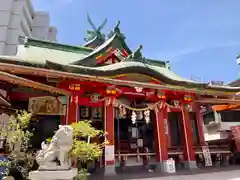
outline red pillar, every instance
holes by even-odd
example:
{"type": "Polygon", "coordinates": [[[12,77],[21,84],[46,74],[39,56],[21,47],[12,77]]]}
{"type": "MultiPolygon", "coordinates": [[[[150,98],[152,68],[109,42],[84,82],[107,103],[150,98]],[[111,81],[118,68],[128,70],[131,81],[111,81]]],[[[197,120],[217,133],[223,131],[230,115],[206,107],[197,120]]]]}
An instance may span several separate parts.
{"type": "Polygon", "coordinates": [[[168,159],[168,144],[167,140],[168,136],[168,130],[165,128],[168,128],[165,121],[166,117],[167,110],[165,104],[161,104],[155,108],[156,119],[154,123],[155,138],[156,156],[157,168],[162,171],[164,170],[163,167],[164,161],[168,159]]]}
{"type": "Polygon", "coordinates": [[[181,133],[183,136],[183,141],[182,145],[183,145],[184,164],[186,168],[190,168],[190,169],[198,167],[196,165],[195,157],[195,153],[193,147],[192,136],[192,132],[190,120],[189,114],[188,110],[184,104],[183,104],[181,108],[182,108],[182,117],[180,122],[181,122],[182,131],[181,133]]]}
{"type": "Polygon", "coordinates": [[[106,141],[108,141],[108,143],[105,147],[104,152],[105,150],[104,162],[105,160],[105,169],[104,174],[107,175],[112,175],[116,174],[115,169],[115,155],[114,136],[114,104],[115,98],[111,97],[107,99],[106,98],[105,105],[105,132],[107,133],[106,137],[106,141]]]}
{"type": "MultiPolygon", "coordinates": [[[[67,120],[65,121],[67,125],[69,125],[73,123],[76,123],[78,120],[78,96],[76,95],[71,95],[73,96],[69,96],[68,102],[67,115],[65,119],[67,120]]],[[[73,157],[72,160],[72,166],[75,167],[76,167],[77,162],[77,158],[75,157],[73,157]]]]}
{"type": "Polygon", "coordinates": [[[77,95],[73,95],[69,97],[68,109],[67,110],[66,124],[70,124],[74,123],[78,121],[78,97],[77,95]]]}
{"type": "Polygon", "coordinates": [[[203,117],[200,112],[200,106],[199,104],[195,104],[196,120],[198,132],[199,141],[201,146],[204,146],[205,144],[204,134],[203,123],[203,117]]]}

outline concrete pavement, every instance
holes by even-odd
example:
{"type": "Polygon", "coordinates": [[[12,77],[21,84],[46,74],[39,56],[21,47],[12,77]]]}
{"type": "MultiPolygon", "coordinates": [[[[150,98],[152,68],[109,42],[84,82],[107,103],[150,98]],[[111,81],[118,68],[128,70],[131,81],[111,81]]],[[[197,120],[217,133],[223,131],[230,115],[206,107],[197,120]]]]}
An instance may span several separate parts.
{"type": "MultiPolygon", "coordinates": [[[[197,180],[240,180],[240,170],[231,170],[233,171],[216,172],[210,173],[206,173],[190,175],[180,175],[164,177],[144,178],[141,180],[145,180],[179,180],[188,180],[192,179],[197,180]]],[[[138,179],[128,179],[131,180],[140,180],[138,179]]]]}
{"type": "Polygon", "coordinates": [[[189,170],[185,171],[178,171],[177,173],[171,174],[155,173],[157,172],[150,173],[146,171],[144,172],[143,170],[139,169],[138,171],[129,173],[119,172],[116,176],[108,177],[103,177],[101,173],[99,174],[94,174],[88,179],[93,180],[140,180],[138,179],[145,180],[190,180],[188,179],[201,180],[240,180],[240,166],[227,166],[229,167],[215,168],[210,168],[198,169],[190,171],[189,170]]]}

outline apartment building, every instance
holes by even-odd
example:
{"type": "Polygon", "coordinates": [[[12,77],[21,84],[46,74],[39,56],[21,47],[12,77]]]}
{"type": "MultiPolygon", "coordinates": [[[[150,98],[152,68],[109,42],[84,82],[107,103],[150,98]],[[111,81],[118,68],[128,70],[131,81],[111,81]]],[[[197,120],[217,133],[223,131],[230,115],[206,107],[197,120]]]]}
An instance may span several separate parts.
{"type": "Polygon", "coordinates": [[[0,0],[0,55],[15,55],[17,52],[17,48],[19,44],[19,36],[25,36],[43,40],[56,41],[57,28],[50,26],[50,18],[48,13],[46,12],[35,11],[32,5],[31,0],[0,0]]]}

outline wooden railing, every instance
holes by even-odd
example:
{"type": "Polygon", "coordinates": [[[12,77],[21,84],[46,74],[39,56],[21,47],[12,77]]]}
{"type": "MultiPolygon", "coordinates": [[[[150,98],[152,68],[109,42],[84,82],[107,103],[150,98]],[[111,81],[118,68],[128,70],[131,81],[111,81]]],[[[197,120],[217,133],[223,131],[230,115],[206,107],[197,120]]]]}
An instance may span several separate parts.
{"type": "MultiPolygon", "coordinates": [[[[123,166],[145,165],[153,161],[155,161],[155,157],[156,153],[155,152],[143,151],[132,152],[130,149],[123,149],[125,150],[121,150],[121,152],[116,151],[115,158],[116,158],[116,162],[118,162],[123,166]]],[[[210,145],[208,146],[211,154],[220,154],[224,156],[227,155],[232,154],[228,145],[210,145]]],[[[170,148],[168,148],[168,155],[176,157],[178,160],[178,157],[183,155],[183,148],[179,146],[173,146],[170,148]]],[[[200,146],[194,146],[195,154],[202,154],[202,147],[200,146]]]]}

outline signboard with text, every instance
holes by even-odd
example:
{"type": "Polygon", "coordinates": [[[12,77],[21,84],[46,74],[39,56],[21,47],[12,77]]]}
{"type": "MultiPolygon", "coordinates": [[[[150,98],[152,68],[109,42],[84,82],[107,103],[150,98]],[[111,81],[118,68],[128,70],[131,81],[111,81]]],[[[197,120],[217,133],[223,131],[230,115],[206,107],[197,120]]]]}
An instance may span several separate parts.
{"type": "Polygon", "coordinates": [[[205,161],[205,166],[207,167],[208,166],[212,166],[212,161],[210,152],[208,147],[207,146],[203,146],[202,149],[203,154],[205,161]]]}

